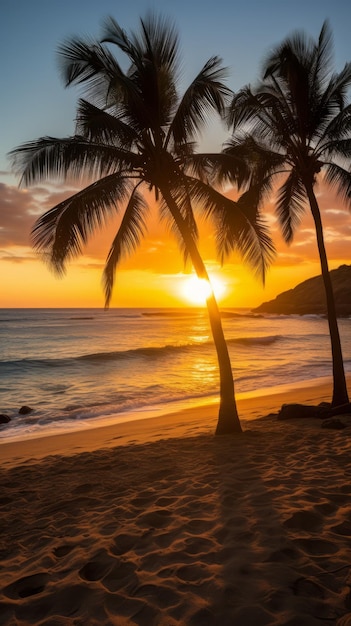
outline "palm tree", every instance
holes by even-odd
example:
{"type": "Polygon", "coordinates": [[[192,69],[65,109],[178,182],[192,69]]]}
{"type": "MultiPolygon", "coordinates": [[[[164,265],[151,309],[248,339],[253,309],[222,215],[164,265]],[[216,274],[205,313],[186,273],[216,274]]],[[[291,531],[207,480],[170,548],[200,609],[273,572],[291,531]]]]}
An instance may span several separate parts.
{"type": "MultiPolygon", "coordinates": [[[[252,220],[252,211],[237,211],[234,203],[210,185],[211,166],[217,155],[195,154],[194,140],[205,120],[206,113],[212,111],[223,114],[231,92],[222,82],[225,72],[218,57],[210,58],[181,97],[177,92],[178,37],[172,25],[164,19],[150,15],[141,22],[140,32],[127,35],[113,18],[106,19],[101,41],[73,39],[62,44],[59,49],[62,72],[66,85],[78,84],[84,87],[86,98],[78,101],[76,135],[63,139],[45,137],[18,147],[12,153],[15,168],[21,175],[21,184],[30,185],[49,178],[93,180],[90,184],[40,217],[33,228],[33,242],[36,249],[43,254],[55,272],[62,274],[67,261],[80,254],[89,236],[110,217],[121,215],[120,224],[109,251],[103,275],[106,306],[110,303],[116,269],[122,257],[137,247],[146,230],[147,204],[141,190],[153,191],[159,204],[161,218],[167,220],[177,237],[185,258],[189,257],[198,277],[209,280],[208,274],[197,245],[197,227],[192,205],[198,206],[206,217],[213,218],[218,228],[220,244],[229,252],[235,248],[241,251],[244,259],[263,275],[273,253],[273,246],[263,222],[258,213],[252,220]],[[114,45],[126,56],[129,65],[125,72],[111,50],[114,45]]],[[[216,300],[212,292],[207,302],[210,323],[218,357],[220,376],[220,404],[217,434],[241,431],[235,399],[232,369],[216,300]]],[[[239,176],[241,164],[236,165],[239,176]]]]}
{"type": "MultiPolygon", "coordinates": [[[[309,206],[313,217],[326,298],[327,312],[331,343],[333,368],[333,387],[332,406],[349,403],[333,293],[324,241],[321,216],[315,190],[318,179],[324,172],[324,181],[333,186],[349,206],[351,202],[351,106],[347,101],[347,92],[351,82],[351,64],[347,63],[340,73],[332,72],[331,62],[332,42],[329,26],[325,21],[317,42],[300,33],[293,34],[271,53],[264,63],[261,82],[254,88],[247,86],[234,95],[229,111],[229,124],[233,131],[231,139],[226,145],[224,151],[226,158],[244,159],[251,168],[251,176],[248,188],[239,201],[243,209],[247,206],[259,207],[272,192],[274,180],[280,185],[276,197],[276,213],[286,242],[290,243],[304,211],[309,206]]],[[[229,179],[227,164],[222,173],[229,179]]]]}

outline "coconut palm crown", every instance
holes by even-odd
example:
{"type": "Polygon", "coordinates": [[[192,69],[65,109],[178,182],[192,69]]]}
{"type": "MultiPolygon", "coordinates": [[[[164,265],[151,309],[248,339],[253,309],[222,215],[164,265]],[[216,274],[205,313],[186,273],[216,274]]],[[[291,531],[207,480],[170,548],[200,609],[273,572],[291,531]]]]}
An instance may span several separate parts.
{"type": "MultiPolygon", "coordinates": [[[[243,208],[248,205],[259,208],[278,186],[275,206],[282,233],[287,243],[291,242],[303,212],[309,207],[313,216],[325,290],[332,351],[334,387],[332,405],[340,405],[348,402],[348,396],[333,294],[329,272],[320,211],[315,191],[318,180],[323,176],[325,182],[336,189],[349,208],[351,203],[351,106],[347,98],[351,80],[351,64],[347,63],[339,73],[332,72],[332,41],[329,23],[324,22],[317,42],[298,32],[289,37],[266,58],[263,65],[261,82],[254,87],[246,86],[234,95],[229,111],[229,124],[234,133],[223,150],[227,158],[231,155],[235,160],[233,174],[235,179],[237,159],[244,159],[251,169],[249,189],[241,196],[239,203],[243,208]]],[[[230,167],[222,167],[222,177],[230,179],[230,167]]]]}
{"type": "MultiPolygon", "coordinates": [[[[110,303],[116,269],[124,255],[136,249],[146,230],[148,208],[143,190],[153,191],[160,208],[160,216],[174,232],[185,258],[189,257],[198,276],[208,280],[208,275],[197,246],[197,227],[193,208],[214,221],[221,258],[236,248],[262,278],[273,255],[273,245],[259,212],[251,208],[240,209],[211,185],[212,167],[217,155],[195,153],[195,141],[209,113],[223,114],[232,92],[223,83],[225,71],[219,58],[211,57],[182,95],[178,93],[179,42],[174,26],[162,18],[151,15],[140,21],[140,31],[128,35],[111,16],[105,22],[101,41],[74,38],[61,44],[59,53],[62,75],[66,85],[81,85],[84,97],[78,101],[76,135],[62,139],[45,137],[18,147],[12,153],[15,168],[21,175],[21,184],[28,185],[52,178],[65,180],[73,178],[91,182],[79,192],[58,204],[39,218],[33,229],[33,244],[59,275],[65,270],[66,262],[80,254],[90,235],[110,218],[119,215],[121,219],[108,254],[103,276],[106,305],[110,303]],[[111,50],[117,51],[128,62],[126,71],[111,50]]],[[[213,295],[207,301],[211,327],[219,361],[220,379],[220,406],[217,433],[241,432],[235,401],[232,372],[216,300],[213,295]]],[[[246,179],[247,169],[245,163],[238,162],[234,167],[239,183],[246,179]]]]}

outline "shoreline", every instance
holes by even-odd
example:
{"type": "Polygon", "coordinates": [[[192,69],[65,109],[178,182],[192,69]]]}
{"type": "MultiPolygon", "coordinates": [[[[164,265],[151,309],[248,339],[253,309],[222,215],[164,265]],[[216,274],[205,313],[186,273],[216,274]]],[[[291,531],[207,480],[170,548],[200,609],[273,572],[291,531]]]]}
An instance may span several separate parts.
{"type": "MultiPolygon", "coordinates": [[[[29,426],[30,430],[26,432],[20,426],[17,433],[14,426],[14,433],[10,425],[8,433],[6,425],[0,433],[0,446],[5,442],[11,443],[17,441],[41,438],[63,434],[68,434],[75,431],[81,431],[130,422],[163,417],[190,409],[198,409],[218,404],[218,395],[212,395],[188,398],[166,402],[147,405],[132,409],[127,409],[120,412],[110,413],[96,417],[88,417],[76,420],[70,419],[54,422],[50,424],[29,426]]],[[[305,379],[289,384],[282,384],[249,391],[242,391],[235,394],[237,403],[241,403],[243,400],[259,398],[267,396],[274,396],[301,390],[305,388],[326,386],[330,385],[330,378],[326,376],[312,379],[305,379]]]]}
{"type": "Polygon", "coordinates": [[[280,421],[272,414],[284,402],[317,403],[330,395],[330,386],[322,385],[276,395],[242,399],[238,404],[243,421],[244,435],[215,437],[216,406],[193,408],[169,416],[96,429],[0,446],[5,455],[0,468],[0,506],[3,540],[0,544],[0,600],[2,625],[56,626],[202,626],[237,625],[266,626],[321,626],[327,622],[339,626],[351,625],[350,589],[351,585],[351,426],[343,430],[322,430],[320,420],[311,417],[280,421]]]}
{"type": "MultiPolygon", "coordinates": [[[[22,439],[0,439],[0,467],[9,467],[26,462],[39,462],[50,456],[70,456],[101,449],[140,444],[176,437],[186,437],[198,434],[213,434],[217,423],[218,401],[195,404],[184,408],[176,408],[170,412],[165,409],[165,404],[157,409],[163,412],[148,418],[144,413],[143,418],[114,422],[109,417],[107,425],[102,419],[99,424],[84,423],[82,428],[75,430],[35,435],[22,439]]],[[[315,379],[315,381],[303,381],[290,389],[289,385],[263,390],[254,395],[247,392],[238,395],[237,400],[238,411],[244,432],[249,421],[259,419],[278,411],[283,403],[296,403],[317,404],[323,401],[329,401],[331,394],[331,381],[327,379],[315,379]]]]}
{"type": "Polygon", "coordinates": [[[317,404],[330,398],[331,383],[304,387],[276,394],[237,400],[244,433],[239,436],[213,436],[217,418],[217,405],[188,408],[171,415],[1,445],[0,510],[3,539],[0,543],[0,600],[2,625],[54,626],[213,626],[239,624],[254,626],[319,626],[327,622],[339,626],[351,625],[350,589],[351,585],[351,424],[344,430],[325,430],[317,418],[303,418],[280,421],[274,414],[284,402],[317,404]]]}

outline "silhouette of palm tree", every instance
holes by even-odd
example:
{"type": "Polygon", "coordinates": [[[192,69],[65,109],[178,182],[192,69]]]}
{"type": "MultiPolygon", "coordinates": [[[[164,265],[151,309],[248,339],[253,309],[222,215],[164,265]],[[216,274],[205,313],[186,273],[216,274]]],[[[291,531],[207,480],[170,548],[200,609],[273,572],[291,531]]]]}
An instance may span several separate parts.
{"type": "MultiPolygon", "coordinates": [[[[248,206],[259,207],[272,192],[273,182],[277,177],[280,184],[276,201],[276,213],[286,242],[290,243],[304,211],[309,206],[313,217],[325,291],[332,352],[333,372],[333,389],[332,404],[336,406],[349,402],[333,293],[329,272],[320,211],[315,191],[317,181],[324,171],[324,180],[335,188],[349,206],[351,201],[351,106],[347,101],[347,92],[351,82],[351,64],[347,63],[341,73],[333,73],[331,65],[332,40],[329,24],[324,22],[317,43],[300,32],[289,37],[268,56],[264,63],[261,82],[254,89],[247,85],[234,95],[229,111],[229,124],[233,131],[232,138],[224,148],[225,157],[245,160],[251,170],[248,188],[238,201],[243,209],[248,206]]],[[[226,160],[221,175],[230,178],[230,169],[226,160]]]]}
{"type": "MultiPolygon", "coordinates": [[[[123,255],[134,251],[145,232],[148,208],[142,189],[153,191],[160,207],[160,216],[169,223],[186,258],[190,258],[198,277],[208,280],[208,274],[197,245],[197,227],[193,210],[194,205],[216,224],[219,245],[228,252],[237,248],[248,263],[263,275],[272,257],[274,248],[262,219],[251,211],[240,210],[210,184],[212,166],[216,159],[216,154],[196,154],[194,140],[210,110],[223,115],[231,92],[222,82],[225,72],[218,57],[211,57],[180,98],[177,90],[179,42],[174,27],[165,20],[153,15],[141,20],[140,32],[127,35],[113,18],[106,19],[102,41],[74,39],[65,42],[59,49],[62,72],[66,85],[78,84],[84,86],[86,98],[78,101],[76,135],[63,139],[45,137],[22,145],[12,151],[14,166],[22,176],[21,184],[30,185],[49,177],[89,179],[93,182],[40,217],[33,228],[33,242],[36,249],[45,255],[52,269],[60,274],[64,271],[66,262],[80,253],[89,236],[111,216],[122,214],[120,224],[109,251],[103,275],[106,305],[110,302],[116,269],[123,255]],[[126,55],[129,64],[126,72],[111,51],[111,45],[126,55]]],[[[213,294],[207,300],[210,323],[218,357],[220,376],[220,403],[217,434],[241,431],[235,399],[232,369],[216,300],[213,294]]],[[[239,162],[236,167],[239,176],[241,167],[239,162]]]]}

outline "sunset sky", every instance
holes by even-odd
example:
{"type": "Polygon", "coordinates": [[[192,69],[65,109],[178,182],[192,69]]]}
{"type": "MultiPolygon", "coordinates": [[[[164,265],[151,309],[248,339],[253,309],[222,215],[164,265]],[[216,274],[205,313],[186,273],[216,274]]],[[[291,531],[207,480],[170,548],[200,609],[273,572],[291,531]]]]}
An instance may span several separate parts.
{"type": "MultiPolygon", "coordinates": [[[[20,189],[18,180],[11,171],[7,153],[19,144],[46,135],[65,137],[74,132],[75,105],[80,92],[74,88],[66,90],[62,85],[57,66],[56,50],[59,43],[71,35],[99,37],[102,20],[110,14],[127,30],[138,28],[138,20],[150,9],[170,17],[178,28],[181,43],[184,87],[189,84],[210,56],[218,54],[229,69],[228,85],[234,90],[256,80],[262,60],[268,50],[298,28],[317,38],[324,19],[329,19],[334,38],[334,66],[338,72],[351,57],[351,3],[347,0],[297,0],[289,2],[283,0],[238,2],[197,0],[136,0],[122,3],[117,0],[2,0],[0,26],[0,64],[1,68],[0,127],[0,307],[101,307],[104,303],[101,282],[102,268],[114,231],[100,233],[88,246],[84,255],[69,266],[66,276],[61,280],[53,276],[31,248],[29,235],[36,217],[76,190],[56,184],[43,184],[36,188],[20,189]]],[[[222,307],[253,307],[320,271],[312,221],[307,214],[292,245],[288,247],[282,242],[273,215],[273,203],[265,207],[279,255],[268,274],[265,289],[233,254],[222,268],[216,259],[213,237],[209,226],[200,224],[200,249],[209,271],[219,286],[218,296],[222,307]]],[[[150,219],[148,235],[137,253],[121,264],[111,306],[180,306],[190,303],[187,282],[191,268],[185,267],[176,243],[158,222],[156,210],[150,219]]],[[[317,190],[323,214],[327,249],[331,269],[350,262],[351,216],[342,202],[321,186],[317,190]]],[[[203,149],[218,150],[226,137],[226,132],[216,123],[210,122],[200,145],[203,149]]]]}

